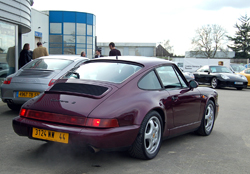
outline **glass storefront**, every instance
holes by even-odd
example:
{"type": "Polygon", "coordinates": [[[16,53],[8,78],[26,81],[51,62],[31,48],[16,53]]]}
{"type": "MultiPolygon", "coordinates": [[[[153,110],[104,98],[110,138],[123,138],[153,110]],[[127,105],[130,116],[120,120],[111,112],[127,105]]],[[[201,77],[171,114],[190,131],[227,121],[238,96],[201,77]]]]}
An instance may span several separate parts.
{"type": "Polygon", "coordinates": [[[86,57],[93,58],[95,51],[95,33],[96,35],[95,28],[95,15],[79,12],[57,11],[50,11],[49,18],[50,27],[49,32],[49,41],[50,39],[49,50],[50,50],[49,54],[76,54],[80,55],[83,50],[86,54],[86,57]]]}
{"type": "MultiPolygon", "coordinates": [[[[0,22],[0,78],[3,78],[10,74],[14,73],[15,72],[16,58],[16,36],[16,26],[12,24],[1,21],[0,22]]],[[[1,83],[2,79],[1,81],[0,79],[0,85],[1,83]]]]}

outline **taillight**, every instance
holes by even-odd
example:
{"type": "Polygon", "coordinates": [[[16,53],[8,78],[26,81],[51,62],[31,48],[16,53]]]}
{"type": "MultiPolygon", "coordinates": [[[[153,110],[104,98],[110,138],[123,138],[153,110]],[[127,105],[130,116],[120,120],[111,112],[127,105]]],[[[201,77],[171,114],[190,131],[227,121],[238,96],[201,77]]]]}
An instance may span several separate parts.
{"type": "Polygon", "coordinates": [[[58,79],[51,79],[51,80],[48,85],[48,86],[52,86],[56,81],[58,79]]]}
{"type": "Polygon", "coordinates": [[[12,79],[12,77],[9,77],[5,79],[3,83],[4,84],[10,84],[12,79]]]}
{"type": "Polygon", "coordinates": [[[101,128],[106,128],[119,127],[119,125],[117,119],[104,119],[88,118],[86,121],[86,117],[74,116],[65,115],[61,114],[52,113],[39,111],[24,109],[22,108],[20,112],[20,116],[34,119],[47,121],[52,122],[67,124],[75,125],[92,127],[101,128]]]}
{"type": "Polygon", "coordinates": [[[119,125],[117,119],[100,119],[92,118],[88,118],[86,122],[86,126],[91,127],[107,128],[115,127],[119,127],[119,125]]]}
{"type": "Polygon", "coordinates": [[[20,111],[20,116],[26,117],[25,116],[27,109],[23,109],[23,107],[20,111]]]}

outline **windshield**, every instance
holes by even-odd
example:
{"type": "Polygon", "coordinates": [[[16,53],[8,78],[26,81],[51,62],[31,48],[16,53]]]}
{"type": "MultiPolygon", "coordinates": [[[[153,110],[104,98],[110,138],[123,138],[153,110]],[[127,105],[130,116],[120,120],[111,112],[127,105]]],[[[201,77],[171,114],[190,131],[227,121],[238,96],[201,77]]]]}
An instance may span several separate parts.
{"type": "Polygon", "coordinates": [[[212,73],[232,73],[232,71],[226,67],[224,66],[210,66],[210,69],[212,73]]]}
{"type": "Polygon", "coordinates": [[[232,69],[237,72],[240,72],[246,69],[247,68],[242,65],[236,64],[231,64],[232,69]]]}
{"type": "MultiPolygon", "coordinates": [[[[122,82],[129,77],[142,68],[141,66],[137,65],[123,63],[107,62],[97,62],[93,63],[90,63],[84,64],[76,70],[75,71],[79,76],[76,77],[80,79],[91,80],[104,81],[116,83],[120,83],[122,82]]],[[[75,78],[73,72],[67,74],[64,78],[75,78]]]]}
{"type": "Polygon", "coordinates": [[[65,68],[67,66],[73,62],[74,61],[62,59],[36,59],[30,62],[25,66],[24,67],[23,69],[35,69],[52,70],[61,70],[65,68]]]}

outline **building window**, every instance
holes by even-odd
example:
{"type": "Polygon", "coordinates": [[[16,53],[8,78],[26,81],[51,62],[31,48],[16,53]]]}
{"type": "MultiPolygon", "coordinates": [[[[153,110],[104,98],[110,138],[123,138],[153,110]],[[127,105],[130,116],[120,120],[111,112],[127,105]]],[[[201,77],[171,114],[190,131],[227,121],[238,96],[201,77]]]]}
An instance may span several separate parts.
{"type": "Polygon", "coordinates": [[[87,25],[87,35],[92,35],[92,25],[87,25]]]}
{"type": "Polygon", "coordinates": [[[6,76],[15,72],[16,64],[17,56],[16,58],[16,53],[17,49],[15,44],[16,38],[16,27],[15,25],[3,22],[0,21],[0,69],[1,67],[0,71],[3,72],[5,72],[0,76],[2,77],[6,77],[6,76]],[[9,72],[8,70],[9,68],[9,72]]]}
{"type": "Polygon", "coordinates": [[[77,43],[86,43],[86,37],[84,36],[77,36],[77,43]]]}
{"type": "Polygon", "coordinates": [[[57,43],[62,43],[62,35],[50,35],[50,43],[56,42],[57,43]]]}
{"type": "Polygon", "coordinates": [[[87,44],[91,44],[92,46],[93,42],[92,37],[91,36],[87,36],[87,44]]]}
{"type": "Polygon", "coordinates": [[[76,35],[75,34],[75,23],[64,23],[63,33],[66,34],[76,35]]]}
{"type": "Polygon", "coordinates": [[[77,35],[86,35],[86,24],[77,23],[77,35]]]}
{"type": "Polygon", "coordinates": [[[62,24],[60,23],[50,23],[50,33],[53,34],[62,34],[62,24]]]}

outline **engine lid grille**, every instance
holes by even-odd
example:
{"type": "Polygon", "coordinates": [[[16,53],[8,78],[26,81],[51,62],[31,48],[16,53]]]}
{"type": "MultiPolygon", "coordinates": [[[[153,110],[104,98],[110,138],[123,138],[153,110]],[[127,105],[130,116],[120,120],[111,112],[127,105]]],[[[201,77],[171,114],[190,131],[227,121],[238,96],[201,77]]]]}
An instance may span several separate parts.
{"type": "Polygon", "coordinates": [[[57,83],[49,90],[52,91],[57,91],[70,92],[83,94],[95,96],[100,96],[104,94],[108,89],[107,87],[100,86],[96,85],[86,84],[66,83],[57,83]]]}

